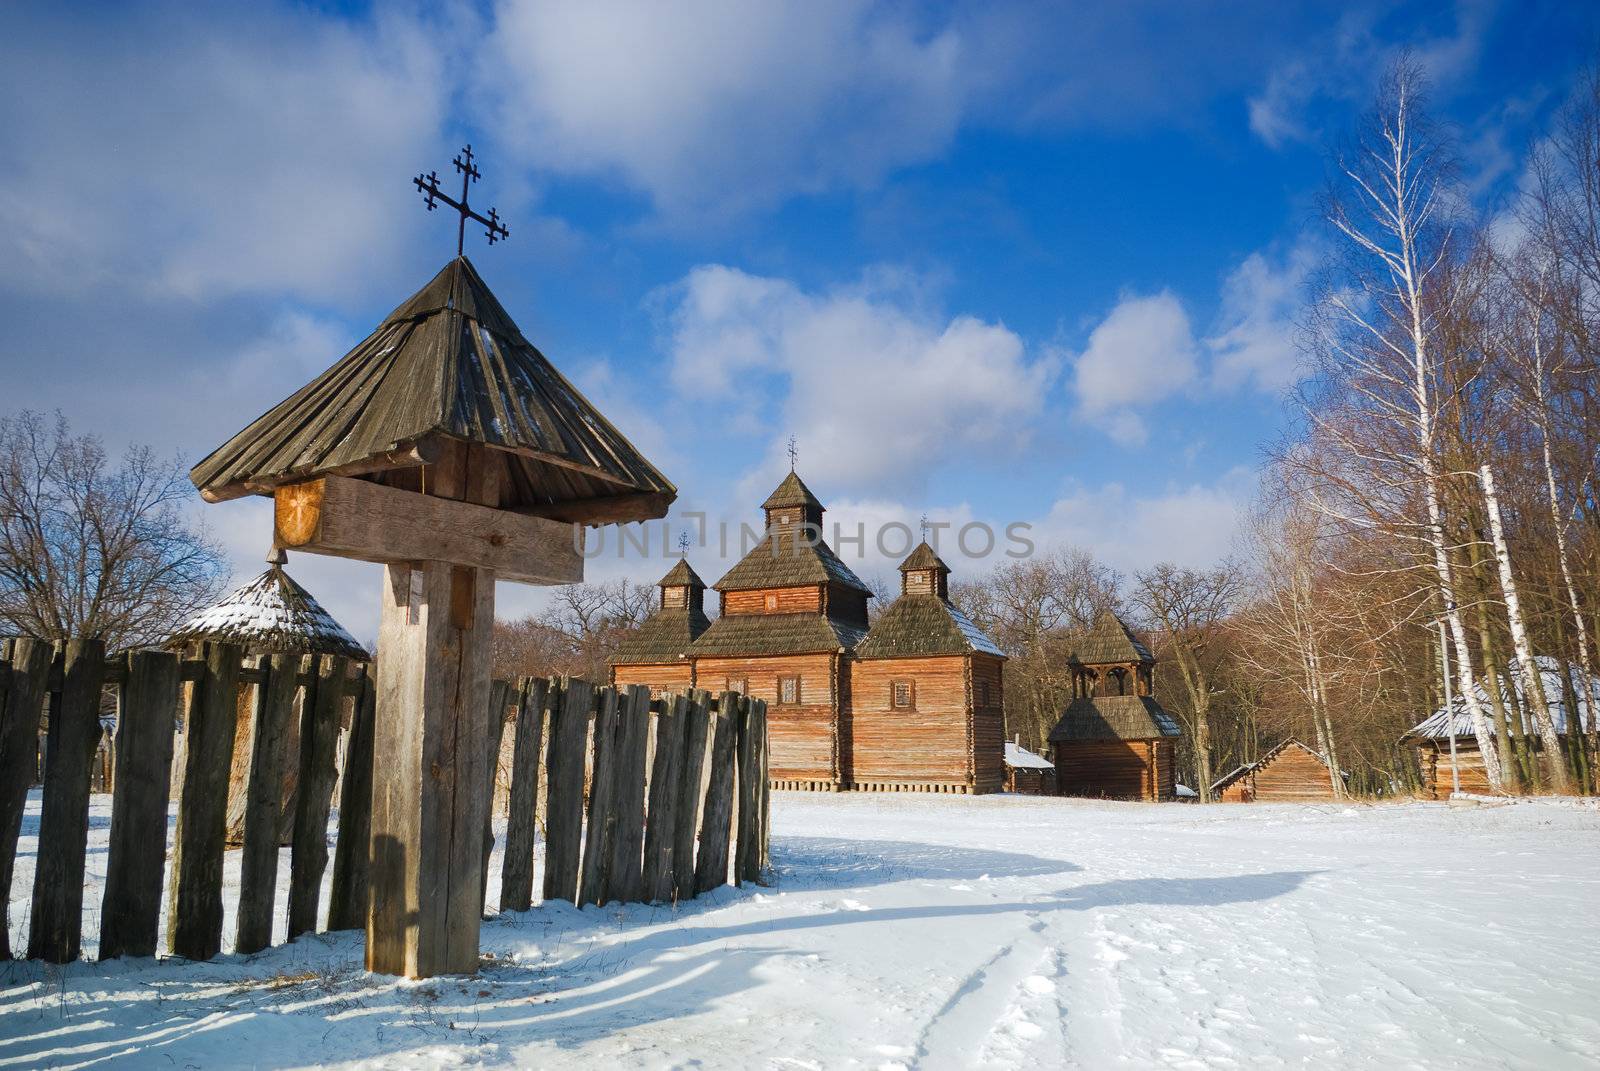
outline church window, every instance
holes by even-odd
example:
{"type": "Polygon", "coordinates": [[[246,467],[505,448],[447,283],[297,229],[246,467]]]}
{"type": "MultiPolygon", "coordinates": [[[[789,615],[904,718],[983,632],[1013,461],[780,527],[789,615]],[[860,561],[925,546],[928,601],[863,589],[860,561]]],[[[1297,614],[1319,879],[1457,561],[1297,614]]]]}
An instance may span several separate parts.
{"type": "Polygon", "coordinates": [[[892,696],[892,704],[895,709],[913,709],[915,705],[915,682],[910,680],[898,680],[893,682],[891,686],[892,696]]]}
{"type": "Polygon", "coordinates": [[[797,676],[779,676],[778,681],[778,703],[783,704],[797,704],[801,702],[801,678],[797,676]]]}
{"type": "Polygon", "coordinates": [[[725,679],[725,690],[731,692],[742,695],[748,694],[748,680],[743,678],[730,678],[725,679]]]}
{"type": "Polygon", "coordinates": [[[764,607],[767,612],[775,612],[778,608],[778,597],[776,593],[766,593],[764,599],[764,607]]]}

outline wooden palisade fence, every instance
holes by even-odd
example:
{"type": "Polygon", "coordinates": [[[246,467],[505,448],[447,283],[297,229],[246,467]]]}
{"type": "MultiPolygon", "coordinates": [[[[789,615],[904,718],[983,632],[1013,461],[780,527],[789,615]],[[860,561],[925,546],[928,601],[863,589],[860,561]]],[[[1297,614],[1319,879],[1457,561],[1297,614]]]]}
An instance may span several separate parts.
{"type": "MultiPolygon", "coordinates": [[[[286,910],[289,939],[318,930],[341,725],[347,720],[325,929],[367,926],[373,793],[385,775],[374,768],[375,704],[371,673],[338,656],[266,655],[246,658],[237,647],[208,643],[193,657],[142,649],[108,660],[99,644],[81,640],[55,646],[26,638],[0,641],[0,892],[10,890],[23,814],[37,759],[37,734],[48,710],[45,774],[26,956],[57,963],[79,958],[92,760],[100,742],[102,693],[112,687],[117,696],[111,828],[99,932],[99,958],[157,954],[163,889],[167,898],[166,952],[189,959],[210,959],[223,949],[226,814],[240,689],[252,688],[250,740],[234,951],[251,954],[270,945],[276,920],[282,793],[286,763],[298,762],[286,910]],[[170,857],[165,853],[170,786],[176,786],[177,820],[170,857]],[[287,755],[295,709],[300,712],[299,755],[287,755]]],[[[769,862],[766,705],[729,692],[715,698],[704,690],[652,700],[646,687],[597,688],[579,679],[527,679],[492,686],[489,755],[499,756],[502,732],[512,733],[508,821],[500,890],[501,910],[527,910],[532,904],[539,824],[545,825],[543,898],[574,903],[675,902],[725,884],[756,881],[769,862]]],[[[0,928],[0,958],[11,957],[8,926],[0,928]]],[[[482,786],[485,816],[491,815],[492,779],[482,786]]],[[[485,871],[493,823],[485,821],[485,871]]]]}

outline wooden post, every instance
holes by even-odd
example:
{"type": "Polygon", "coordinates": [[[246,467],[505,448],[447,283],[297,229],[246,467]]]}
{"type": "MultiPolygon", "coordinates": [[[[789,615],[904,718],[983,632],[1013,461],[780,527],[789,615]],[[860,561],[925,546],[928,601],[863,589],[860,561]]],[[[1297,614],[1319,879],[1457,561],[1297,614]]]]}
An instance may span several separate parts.
{"type": "Polygon", "coordinates": [[[524,678],[521,683],[515,724],[506,839],[501,878],[500,907],[501,911],[528,911],[532,902],[536,821],[539,781],[539,758],[547,696],[560,694],[543,678],[524,678]]]}
{"type": "Polygon", "coordinates": [[[373,737],[375,713],[375,691],[370,667],[363,675],[346,744],[339,809],[339,824],[334,859],[328,922],[328,930],[361,929],[364,925],[368,908],[369,890],[368,852],[370,841],[374,769],[373,737]]]}
{"type": "Polygon", "coordinates": [[[561,693],[551,700],[552,723],[546,765],[548,786],[546,796],[546,836],[543,899],[548,900],[563,899],[576,904],[583,828],[584,759],[589,723],[595,707],[595,693],[592,685],[580,679],[566,678],[561,683],[561,693]]]}
{"type": "Polygon", "coordinates": [[[667,696],[656,719],[656,743],[650,777],[643,864],[643,898],[650,902],[671,902],[674,890],[674,854],[681,811],[682,775],[686,760],[685,749],[689,699],[684,695],[667,696]]]}
{"type": "Polygon", "coordinates": [[[126,672],[115,737],[115,790],[113,794],[107,872],[103,895],[98,956],[102,960],[123,956],[155,956],[159,934],[159,918],[165,857],[174,726],[179,697],[179,663],[176,654],[143,649],[125,656],[126,672]]]}
{"type": "Polygon", "coordinates": [[[382,774],[373,798],[370,883],[371,905],[367,923],[367,969],[418,978],[444,973],[472,973],[477,969],[483,815],[488,795],[480,789],[486,776],[489,663],[492,642],[494,574],[435,561],[386,565],[377,669],[375,761],[382,774]]]}
{"type": "Polygon", "coordinates": [[[185,729],[184,765],[169,889],[168,942],[171,953],[193,960],[208,960],[220,951],[223,920],[222,889],[227,787],[236,721],[236,695],[242,652],[232,645],[209,643],[204,645],[204,669],[193,687],[185,729]]]}
{"type": "Polygon", "coordinates": [[[619,699],[619,721],[614,759],[615,775],[613,786],[616,822],[611,841],[606,899],[629,903],[643,900],[642,858],[645,816],[645,769],[650,719],[650,695],[648,686],[635,684],[627,687],[626,695],[619,699]]]}
{"type": "Polygon", "coordinates": [[[771,793],[770,758],[770,735],[767,706],[764,700],[755,705],[759,707],[759,730],[761,803],[760,808],[760,842],[759,873],[763,873],[770,869],[770,815],[771,793]]]}
{"type": "Polygon", "coordinates": [[[327,828],[334,784],[341,705],[345,695],[348,658],[325,655],[319,659],[314,684],[308,684],[308,693],[302,705],[299,766],[288,909],[288,939],[317,930],[321,885],[328,861],[327,828]]]}
{"type": "Polygon", "coordinates": [[[38,732],[53,654],[51,645],[35,639],[21,638],[7,641],[10,648],[0,666],[0,909],[4,925],[0,927],[0,959],[10,960],[9,923],[9,893],[14,872],[15,854],[29,787],[33,781],[37,762],[38,732]]]}
{"type": "Polygon", "coordinates": [[[509,701],[511,684],[503,680],[491,680],[490,685],[488,728],[485,743],[487,750],[487,774],[481,785],[483,800],[483,846],[480,867],[479,900],[479,915],[483,915],[486,909],[489,865],[494,841],[493,830],[493,798],[498,761],[506,718],[505,711],[509,701]]]}
{"type": "Polygon", "coordinates": [[[695,890],[697,894],[722,886],[728,882],[729,842],[735,779],[734,761],[736,721],[746,699],[734,692],[724,692],[720,696],[713,725],[710,776],[706,791],[695,872],[695,890]]]}
{"type": "Polygon", "coordinates": [[[737,788],[738,808],[735,847],[734,879],[736,884],[742,885],[759,877],[759,859],[760,787],[763,782],[759,751],[761,703],[748,699],[741,707],[737,725],[737,788]]]}
{"type": "Polygon", "coordinates": [[[673,899],[686,901],[695,895],[696,844],[702,798],[702,786],[708,741],[712,718],[710,693],[703,689],[694,689],[690,694],[684,730],[684,760],[680,783],[673,854],[673,899]]]}
{"type": "Polygon", "coordinates": [[[282,653],[256,658],[256,665],[266,671],[266,680],[255,687],[257,702],[252,717],[252,745],[244,797],[240,890],[236,927],[235,952],[246,954],[257,952],[271,944],[277,884],[285,768],[302,656],[282,653]]]}
{"type": "Polygon", "coordinates": [[[60,963],[75,961],[80,953],[84,867],[87,842],[91,765],[101,734],[100,707],[105,668],[104,642],[74,639],[58,646],[58,654],[63,660],[63,685],[47,730],[47,759],[29,933],[28,958],[60,963]]]}
{"type": "Polygon", "coordinates": [[[611,850],[617,820],[615,791],[619,696],[615,687],[606,687],[599,690],[599,702],[593,730],[592,769],[584,842],[584,849],[577,904],[604,904],[608,899],[611,850]]]}

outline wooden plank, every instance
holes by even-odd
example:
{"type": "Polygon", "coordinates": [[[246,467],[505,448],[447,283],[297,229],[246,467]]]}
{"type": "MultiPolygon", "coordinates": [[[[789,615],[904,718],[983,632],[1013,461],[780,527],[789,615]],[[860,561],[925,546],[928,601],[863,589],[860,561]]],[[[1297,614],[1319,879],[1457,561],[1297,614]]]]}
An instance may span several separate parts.
{"type": "Polygon", "coordinates": [[[220,952],[223,920],[223,867],[227,784],[235,726],[235,699],[242,651],[233,645],[208,643],[203,646],[205,672],[193,687],[185,729],[184,762],[169,888],[168,945],[172,954],[194,960],[207,960],[220,952]]]}
{"type": "Polygon", "coordinates": [[[321,887],[329,856],[326,833],[337,771],[336,756],[345,678],[349,662],[345,657],[324,655],[319,659],[317,684],[302,703],[298,784],[296,792],[288,909],[288,939],[317,930],[321,887]]]}
{"type": "Polygon", "coordinates": [[[629,903],[644,901],[642,864],[645,818],[645,772],[650,721],[650,690],[644,685],[630,685],[619,699],[613,786],[615,822],[611,843],[606,899],[629,903]]]}
{"type": "Polygon", "coordinates": [[[484,794],[489,674],[493,618],[493,576],[486,572],[429,561],[386,568],[380,629],[374,748],[377,777],[373,800],[367,952],[368,970],[414,977],[477,970],[484,794]]]}
{"type": "Polygon", "coordinates": [[[37,858],[30,919],[28,958],[57,963],[69,963],[79,958],[82,921],[83,879],[87,842],[91,765],[101,736],[100,711],[106,649],[102,641],[73,639],[56,648],[63,665],[63,685],[47,729],[47,753],[37,858]]]}
{"type": "Polygon", "coordinates": [[[761,788],[764,783],[764,774],[760,758],[760,743],[762,708],[760,701],[747,700],[741,707],[737,721],[736,757],[737,761],[737,818],[734,855],[734,881],[739,885],[756,880],[760,873],[759,850],[759,835],[761,800],[761,788]]]}
{"type": "Polygon", "coordinates": [[[53,655],[52,645],[30,638],[16,638],[7,641],[9,649],[0,665],[0,911],[5,912],[0,929],[0,959],[11,959],[9,904],[17,846],[28,790],[35,777],[38,752],[38,734],[53,655]]]}
{"type": "Polygon", "coordinates": [[[770,869],[770,836],[771,824],[770,815],[772,784],[770,770],[770,738],[767,705],[763,702],[759,702],[760,715],[758,721],[760,729],[760,758],[761,766],[760,849],[759,868],[763,873],[770,869]]]}
{"type": "Polygon", "coordinates": [[[535,860],[536,811],[539,789],[539,761],[547,697],[559,694],[544,678],[522,678],[514,727],[514,736],[507,823],[507,830],[500,889],[500,911],[528,911],[531,907],[535,860]]]}
{"type": "Polygon", "coordinates": [[[612,843],[616,825],[616,753],[620,698],[615,688],[607,687],[599,690],[596,718],[594,722],[589,800],[586,815],[583,857],[579,881],[578,906],[606,903],[607,897],[612,843]]]}
{"type": "Polygon", "coordinates": [[[364,686],[357,699],[346,743],[339,806],[339,823],[334,858],[328,921],[328,930],[361,929],[365,924],[369,894],[369,860],[374,770],[375,689],[370,669],[361,676],[364,686]]]}
{"type": "Polygon", "coordinates": [[[452,498],[418,494],[365,480],[331,476],[277,488],[275,494],[275,541],[279,546],[328,555],[394,564],[424,560],[445,562],[493,571],[498,578],[536,584],[574,583],[583,579],[581,528],[549,519],[524,515],[452,498]]]}
{"type": "Polygon", "coordinates": [[[179,660],[174,653],[142,649],[124,656],[125,676],[114,742],[116,779],[112,805],[106,881],[103,889],[98,956],[102,960],[124,956],[154,956],[157,949],[163,873],[165,860],[175,716],[179,700],[179,660]]]}
{"type": "Polygon", "coordinates": [[[725,692],[720,696],[712,726],[712,741],[709,759],[710,771],[703,808],[695,873],[695,893],[700,894],[728,883],[729,848],[735,781],[736,720],[745,698],[732,692],[725,692]]]}
{"type": "Polygon", "coordinates": [[[583,829],[584,761],[589,725],[595,706],[594,687],[589,683],[577,678],[563,678],[559,696],[552,696],[550,740],[546,762],[547,778],[545,867],[543,897],[546,901],[560,899],[576,903],[583,829]]]}
{"type": "Polygon", "coordinates": [[[491,680],[488,716],[488,731],[483,745],[487,748],[487,775],[480,786],[483,794],[483,849],[480,867],[479,908],[480,917],[485,912],[488,883],[488,870],[494,844],[493,827],[493,807],[494,775],[500,751],[506,720],[505,713],[511,697],[511,684],[504,680],[491,680]]]}
{"type": "Polygon", "coordinates": [[[242,827],[241,877],[236,929],[235,952],[249,954],[262,950],[271,943],[275,911],[285,773],[302,655],[281,653],[256,659],[256,669],[263,672],[263,683],[256,686],[257,701],[253,714],[253,744],[247,779],[242,827]]]}
{"type": "Polygon", "coordinates": [[[681,803],[689,702],[685,695],[669,696],[656,718],[655,751],[650,775],[643,864],[643,898],[649,902],[672,902],[674,894],[674,856],[681,803]]]}
{"type": "Polygon", "coordinates": [[[673,853],[673,900],[686,900],[694,897],[696,848],[699,819],[703,797],[702,784],[712,718],[710,693],[703,689],[694,689],[690,694],[684,729],[684,761],[681,775],[673,853]]]}

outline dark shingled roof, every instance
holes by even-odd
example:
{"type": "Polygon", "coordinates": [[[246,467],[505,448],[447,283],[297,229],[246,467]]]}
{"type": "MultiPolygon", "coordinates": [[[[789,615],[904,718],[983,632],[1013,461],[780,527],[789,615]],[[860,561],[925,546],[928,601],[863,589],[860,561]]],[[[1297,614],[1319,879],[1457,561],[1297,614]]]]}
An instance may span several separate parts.
{"type": "Polygon", "coordinates": [[[692,657],[753,656],[826,652],[854,648],[863,638],[865,630],[847,623],[810,613],[748,614],[723,615],[689,648],[692,657]]]}
{"type": "Polygon", "coordinates": [[[857,648],[855,654],[862,659],[948,655],[961,655],[976,652],[1003,656],[998,647],[956,608],[934,594],[908,594],[900,597],[877,621],[857,648]]]}
{"type": "Polygon", "coordinates": [[[719,580],[714,589],[721,592],[836,582],[870,595],[870,591],[820,538],[808,538],[798,526],[784,525],[771,529],[756,547],[719,580]]]}
{"type": "Polygon", "coordinates": [[[667,663],[678,661],[693,643],[708,630],[711,624],[704,611],[686,606],[659,610],[644,621],[638,628],[624,637],[613,656],[609,660],[610,664],[667,663]]]}
{"type": "Polygon", "coordinates": [[[1075,699],[1066,709],[1048,738],[1052,742],[1111,740],[1132,740],[1181,736],[1181,730],[1173,718],[1153,698],[1146,696],[1111,696],[1075,699]]]}
{"type": "Polygon", "coordinates": [[[275,486],[339,470],[348,473],[381,468],[384,455],[435,438],[454,439],[506,449],[509,471],[502,508],[523,509],[558,518],[593,522],[643,520],[664,516],[677,490],[523,335],[466,258],[457,257],[415,295],[392,312],[372,334],[313,381],[263,415],[193,468],[190,478],[211,501],[270,491],[275,486]]]}
{"type": "Polygon", "coordinates": [[[762,505],[762,509],[768,509],[797,506],[801,506],[821,510],[822,505],[796,473],[792,471],[768,497],[762,505]]]}
{"type": "Polygon", "coordinates": [[[1091,628],[1070,638],[1071,651],[1069,661],[1087,665],[1139,662],[1149,663],[1155,660],[1147,647],[1133,635],[1124,622],[1114,613],[1106,611],[1091,628]]]}
{"type": "Polygon", "coordinates": [[[172,633],[165,646],[176,649],[207,641],[236,644],[250,653],[290,653],[339,655],[365,662],[370,658],[366,650],[298,583],[277,564],[216,604],[196,614],[172,633]]]}
{"type": "Polygon", "coordinates": [[[900,564],[899,569],[902,573],[921,570],[936,569],[948,574],[951,570],[937,555],[928,543],[924,541],[918,545],[906,559],[900,564]]]}
{"type": "Polygon", "coordinates": [[[704,582],[688,563],[686,559],[680,559],[657,584],[661,587],[676,586],[685,586],[705,588],[704,582]]]}

